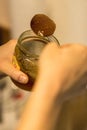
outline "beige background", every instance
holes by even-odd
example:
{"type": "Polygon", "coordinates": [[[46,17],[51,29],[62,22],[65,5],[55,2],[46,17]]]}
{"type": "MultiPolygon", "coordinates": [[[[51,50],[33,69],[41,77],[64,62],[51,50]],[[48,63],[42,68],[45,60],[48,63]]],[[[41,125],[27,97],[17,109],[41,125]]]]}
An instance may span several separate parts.
{"type": "Polygon", "coordinates": [[[85,0],[10,0],[11,6],[12,25],[13,31],[13,35],[14,37],[18,37],[23,30],[29,29],[29,22],[32,16],[36,13],[45,13],[52,17],[56,24],[57,25],[55,34],[58,39],[59,39],[60,43],[72,42],[76,42],[86,44],[87,42],[87,1],[85,0]]]}
{"type": "Polygon", "coordinates": [[[22,31],[29,29],[30,29],[29,23],[32,16],[37,13],[45,13],[51,17],[56,22],[56,26],[57,25],[55,34],[56,36],[59,40],[61,44],[64,43],[69,42],[67,43],[76,42],[86,44],[87,42],[87,1],[85,0],[0,0],[0,25],[7,26],[5,27],[11,26],[12,30],[12,37],[14,38],[18,38],[18,37],[22,31]]]}

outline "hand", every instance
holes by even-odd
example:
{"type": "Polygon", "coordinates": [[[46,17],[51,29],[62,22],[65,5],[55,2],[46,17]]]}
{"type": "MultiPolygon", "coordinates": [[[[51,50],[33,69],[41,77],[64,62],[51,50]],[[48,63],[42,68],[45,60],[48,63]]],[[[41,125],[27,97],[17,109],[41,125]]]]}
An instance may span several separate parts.
{"type": "Polygon", "coordinates": [[[39,65],[39,73],[38,78],[42,83],[44,78],[44,82],[49,82],[50,86],[50,88],[52,91],[53,93],[55,90],[55,93],[59,91],[66,92],[64,91],[71,89],[69,88],[76,85],[73,84],[77,84],[78,87],[81,83],[80,81],[84,82],[82,81],[85,79],[86,81],[87,77],[87,47],[79,44],[67,44],[59,46],[57,44],[53,43],[52,43],[48,45],[47,46],[43,51],[40,58],[39,65]]]}
{"type": "Polygon", "coordinates": [[[17,41],[15,40],[11,40],[5,44],[1,46],[0,47],[0,71],[8,75],[15,80],[21,83],[27,83],[28,82],[28,78],[27,75],[22,72],[13,66],[12,62],[12,58],[14,53],[14,51],[17,41]]]}

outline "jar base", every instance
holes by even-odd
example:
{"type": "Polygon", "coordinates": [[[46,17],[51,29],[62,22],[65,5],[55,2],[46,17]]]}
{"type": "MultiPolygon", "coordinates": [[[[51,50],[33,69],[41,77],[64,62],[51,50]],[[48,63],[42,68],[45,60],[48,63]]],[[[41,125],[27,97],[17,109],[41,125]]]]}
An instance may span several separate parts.
{"type": "Polygon", "coordinates": [[[30,78],[30,75],[29,77],[29,82],[25,84],[20,83],[11,78],[12,81],[17,87],[26,91],[32,91],[33,86],[34,84],[34,80],[30,78]]]}

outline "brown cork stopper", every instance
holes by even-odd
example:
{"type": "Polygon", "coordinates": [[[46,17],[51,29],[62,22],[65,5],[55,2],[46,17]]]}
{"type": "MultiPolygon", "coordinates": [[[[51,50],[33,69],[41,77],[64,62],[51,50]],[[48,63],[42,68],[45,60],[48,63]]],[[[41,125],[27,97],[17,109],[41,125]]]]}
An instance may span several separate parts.
{"type": "Polygon", "coordinates": [[[53,20],[52,20],[47,16],[43,14],[36,14],[31,20],[30,25],[32,29],[37,35],[42,34],[44,36],[49,36],[53,34],[56,28],[56,25],[53,20]]]}

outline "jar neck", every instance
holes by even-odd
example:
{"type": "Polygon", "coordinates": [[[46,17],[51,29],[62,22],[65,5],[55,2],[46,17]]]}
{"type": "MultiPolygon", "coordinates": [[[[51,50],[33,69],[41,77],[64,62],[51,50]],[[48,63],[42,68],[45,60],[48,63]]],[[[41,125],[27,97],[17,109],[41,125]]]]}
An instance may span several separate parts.
{"type": "Polygon", "coordinates": [[[38,47],[39,49],[41,48],[42,49],[49,42],[49,40],[45,39],[43,37],[39,37],[39,36],[30,36],[30,37],[26,37],[18,40],[18,44],[17,44],[18,48],[24,53],[24,55],[31,57],[32,56],[33,57],[35,54],[34,55],[32,54],[31,50],[38,50],[38,47]],[[31,48],[29,49],[29,48],[31,48]],[[30,50],[30,49],[32,49],[30,50]],[[27,43],[27,44],[26,44],[27,43]]]}

